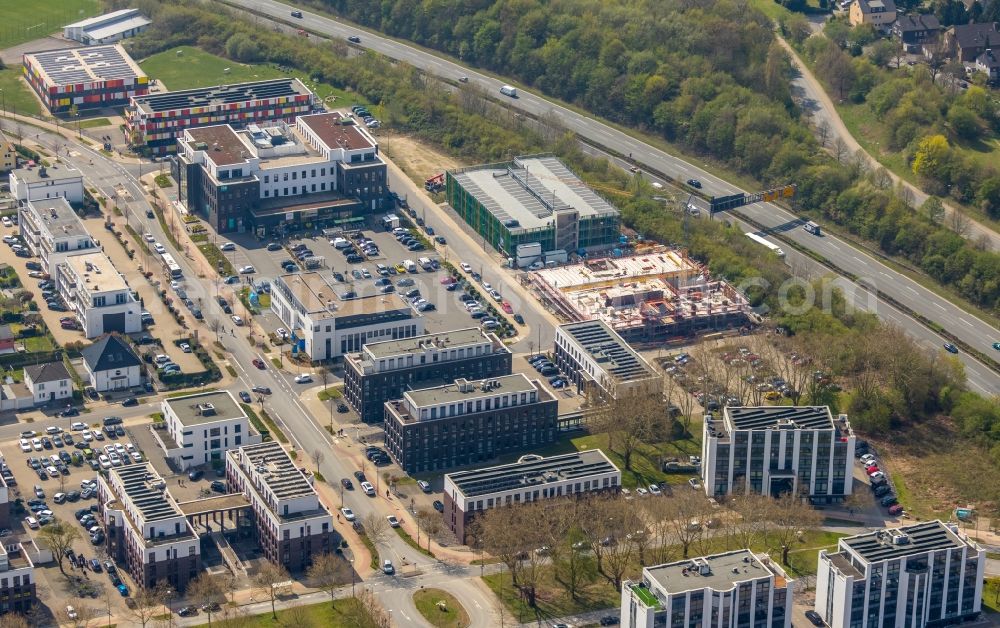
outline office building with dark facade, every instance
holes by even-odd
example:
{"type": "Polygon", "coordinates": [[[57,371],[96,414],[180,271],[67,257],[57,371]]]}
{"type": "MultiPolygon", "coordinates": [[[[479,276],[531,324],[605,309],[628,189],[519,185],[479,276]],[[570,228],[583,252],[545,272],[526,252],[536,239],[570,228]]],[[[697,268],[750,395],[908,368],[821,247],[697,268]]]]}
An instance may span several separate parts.
{"type": "Polygon", "coordinates": [[[711,497],[747,492],[777,496],[786,493],[807,497],[814,503],[829,503],[841,501],[852,493],[855,437],[846,415],[839,415],[835,420],[827,406],[778,406],[738,407],[728,406],[722,409],[722,417],[706,413],[703,430],[702,477],[706,493],[711,497]]]}
{"type": "Polygon", "coordinates": [[[189,128],[227,124],[237,128],[243,128],[250,124],[280,121],[292,123],[297,116],[310,113],[314,110],[316,97],[300,80],[292,78],[280,78],[269,80],[142,95],[132,98],[125,112],[126,133],[139,145],[147,147],[155,154],[173,153],[177,148],[177,142],[189,128]]]}
{"type": "Polygon", "coordinates": [[[404,391],[429,387],[463,378],[476,380],[511,374],[512,367],[512,353],[497,336],[477,328],[471,328],[365,344],[359,353],[346,354],[344,362],[344,396],[364,422],[375,423],[384,420],[384,401],[400,398],[404,391]]]}
{"type": "Polygon", "coordinates": [[[98,476],[100,512],[106,531],[106,549],[110,557],[127,572],[139,587],[152,588],[162,582],[175,591],[183,591],[201,570],[200,538],[152,465],[148,462],[124,467],[113,468],[98,476]]]}
{"type": "Polygon", "coordinates": [[[985,549],[958,531],[957,526],[935,520],[896,528],[881,529],[839,539],[837,551],[820,550],[816,580],[815,610],[832,628],[877,628],[945,626],[973,620],[981,613],[984,576],[987,557],[985,549]]]}
{"type": "Polygon", "coordinates": [[[385,162],[380,157],[377,143],[367,130],[350,118],[336,112],[299,116],[294,123],[250,124],[240,131],[227,124],[186,129],[178,141],[178,155],[172,166],[173,175],[179,183],[179,199],[192,212],[205,218],[219,233],[252,232],[259,236],[350,224],[389,207],[385,162]]]}
{"type": "Polygon", "coordinates": [[[306,476],[304,470],[300,470],[279,443],[270,441],[226,451],[226,477],[230,490],[244,495],[250,503],[254,518],[257,542],[265,558],[293,572],[300,572],[312,564],[313,557],[333,551],[340,539],[333,530],[333,518],[314,489],[311,478],[306,476]]]}
{"type": "Polygon", "coordinates": [[[445,522],[461,542],[468,542],[466,531],[474,518],[483,511],[502,506],[565,497],[581,497],[604,491],[618,491],[621,483],[621,472],[601,450],[586,450],[548,457],[526,456],[514,463],[492,467],[447,473],[444,478],[443,514],[445,522]]]}
{"type": "Polygon", "coordinates": [[[413,473],[446,469],[485,462],[502,455],[530,450],[554,442],[558,435],[557,422],[558,402],[539,382],[529,380],[523,373],[476,381],[457,379],[453,384],[404,392],[402,398],[385,403],[385,448],[405,472],[413,473]]]}

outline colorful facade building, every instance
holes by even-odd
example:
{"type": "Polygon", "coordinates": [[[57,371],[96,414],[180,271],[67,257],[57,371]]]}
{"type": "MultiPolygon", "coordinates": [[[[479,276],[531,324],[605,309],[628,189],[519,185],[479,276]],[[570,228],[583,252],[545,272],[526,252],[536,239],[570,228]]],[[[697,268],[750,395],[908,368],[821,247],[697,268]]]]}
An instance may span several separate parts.
{"type": "Polygon", "coordinates": [[[23,72],[26,80],[52,114],[68,113],[74,105],[79,110],[124,106],[134,97],[146,94],[148,90],[148,77],[119,44],[72,49],[62,49],[32,53],[23,55],[23,72]]]}

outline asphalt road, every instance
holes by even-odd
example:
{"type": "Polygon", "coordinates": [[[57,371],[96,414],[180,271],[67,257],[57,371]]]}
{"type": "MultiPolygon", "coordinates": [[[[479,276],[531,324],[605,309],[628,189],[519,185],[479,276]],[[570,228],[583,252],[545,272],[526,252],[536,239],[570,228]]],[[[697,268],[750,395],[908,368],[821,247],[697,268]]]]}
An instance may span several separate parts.
{"type": "MultiPolygon", "coordinates": [[[[939,325],[967,344],[987,354],[997,354],[990,344],[1000,340],[1000,333],[992,325],[960,308],[837,237],[828,235],[817,237],[803,231],[801,218],[770,202],[744,206],[739,211],[767,229],[829,259],[839,268],[858,278],[858,282],[875,288],[927,319],[939,325]]],[[[630,155],[632,161],[641,166],[665,173],[678,182],[693,178],[701,180],[703,193],[714,196],[733,194],[743,191],[698,166],[668,154],[595,119],[560,106],[525,90],[519,90],[519,98],[508,100],[511,106],[537,116],[544,115],[555,116],[567,130],[620,155],[630,155]]],[[[502,82],[410,45],[304,10],[302,20],[291,19],[289,6],[273,0],[225,0],[230,3],[342,40],[353,34],[361,39],[359,46],[405,62],[427,72],[452,81],[467,76],[470,83],[497,95],[502,82]]],[[[992,394],[1000,390],[1000,375],[974,359],[966,357],[963,361],[969,374],[970,386],[980,392],[992,394]]],[[[873,300],[873,309],[881,317],[895,322],[885,304],[879,300],[873,300]]]]}

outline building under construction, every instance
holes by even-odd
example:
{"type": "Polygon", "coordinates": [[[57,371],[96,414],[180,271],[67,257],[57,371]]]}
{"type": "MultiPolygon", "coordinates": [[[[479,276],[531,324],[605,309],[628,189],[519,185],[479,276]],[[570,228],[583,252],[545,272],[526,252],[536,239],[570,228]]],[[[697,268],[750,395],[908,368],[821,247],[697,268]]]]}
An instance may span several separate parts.
{"type": "Polygon", "coordinates": [[[603,320],[628,342],[651,342],[709,331],[719,331],[738,328],[747,324],[752,316],[748,300],[725,281],[711,278],[707,268],[676,250],[658,246],[652,246],[631,256],[592,259],[576,264],[544,269],[529,274],[543,301],[569,321],[603,320]]]}

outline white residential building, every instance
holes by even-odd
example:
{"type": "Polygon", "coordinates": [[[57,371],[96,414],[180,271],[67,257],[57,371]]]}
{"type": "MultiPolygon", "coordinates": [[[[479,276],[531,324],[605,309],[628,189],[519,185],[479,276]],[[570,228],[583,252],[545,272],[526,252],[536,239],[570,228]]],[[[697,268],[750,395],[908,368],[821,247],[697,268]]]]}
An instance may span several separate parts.
{"type": "Polygon", "coordinates": [[[62,361],[24,366],[24,383],[32,394],[35,406],[52,402],[72,399],[73,385],[71,377],[62,361]]]}
{"type": "Polygon", "coordinates": [[[333,529],[333,518],[312,486],[312,477],[300,470],[278,442],[270,441],[254,445],[243,446],[226,452],[226,473],[228,486],[232,492],[242,493],[250,503],[256,525],[258,544],[265,558],[281,565],[292,572],[302,571],[310,565],[314,556],[329,553],[336,545],[337,539],[333,529]]]}
{"type": "Polygon", "coordinates": [[[359,351],[365,343],[417,336],[424,333],[424,318],[394,293],[362,295],[357,298],[342,299],[339,293],[347,289],[343,284],[336,286],[315,271],[278,276],[272,283],[271,309],[301,343],[300,349],[313,360],[326,360],[359,351]]]}
{"type": "Polygon", "coordinates": [[[24,544],[16,542],[16,537],[8,537],[0,547],[0,612],[28,613],[37,602],[36,593],[36,580],[34,572],[34,565],[29,556],[29,550],[36,547],[30,538],[25,540],[24,544]]]}
{"type": "Polygon", "coordinates": [[[216,461],[222,461],[225,452],[236,448],[261,442],[262,438],[251,426],[248,416],[229,391],[216,391],[166,399],[160,403],[165,423],[165,434],[159,430],[154,432],[166,454],[182,470],[216,461]]]}
{"type": "Polygon", "coordinates": [[[99,392],[126,390],[141,385],[144,368],[141,361],[126,341],[118,334],[109,334],[83,349],[82,355],[90,386],[99,392]]]}
{"type": "Polygon", "coordinates": [[[80,323],[86,338],[95,338],[110,332],[131,333],[142,331],[141,306],[124,278],[115,268],[107,255],[100,251],[69,255],[55,267],[56,284],[65,303],[80,323]]]}
{"type": "Polygon", "coordinates": [[[66,199],[58,197],[46,200],[29,201],[20,207],[18,225],[20,234],[30,252],[41,258],[41,263],[46,272],[53,276],[58,289],[56,266],[70,255],[95,249],[96,243],[66,199]]]}
{"type": "Polygon", "coordinates": [[[149,462],[114,468],[98,476],[100,512],[106,527],[106,548],[109,554],[132,578],[140,587],[151,588],[162,582],[175,591],[183,591],[190,580],[195,579],[201,570],[199,536],[191,525],[153,466],[149,462]]]}
{"type": "Polygon", "coordinates": [[[10,190],[13,198],[23,203],[29,201],[41,201],[62,198],[71,203],[82,203],[84,199],[84,185],[82,173],[78,170],[65,165],[47,167],[41,166],[11,170],[9,176],[10,190]]]}
{"type": "Polygon", "coordinates": [[[986,550],[959,532],[957,526],[931,521],[892,529],[885,529],[840,539],[837,552],[820,551],[816,585],[815,610],[831,628],[915,628],[961,623],[975,618],[981,612],[986,550]]]}
{"type": "Polygon", "coordinates": [[[834,419],[827,406],[780,406],[738,407],[728,406],[723,408],[721,417],[706,413],[703,430],[702,477],[706,493],[712,497],[745,491],[776,496],[785,493],[808,496],[813,503],[828,503],[841,501],[852,492],[852,477],[855,443],[855,436],[845,414],[834,419]]]}
{"type": "Polygon", "coordinates": [[[64,37],[87,45],[110,44],[142,33],[151,24],[151,20],[142,15],[138,9],[122,9],[64,26],[64,37]]]}
{"type": "Polygon", "coordinates": [[[623,581],[621,592],[621,627],[628,628],[791,628],[792,602],[794,583],[777,564],[765,555],[756,555],[749,550],[743,549],[729,552],[684,560],[643,569],[641,581],[623,581]]]}
{"type": "Polygon", "coordinates": [[[576,386],[578,392],[584,393],[589,387],[596,387],[596,392],[607,398],[614,398],[623,394],[646,391],[659,391],[662,387],[662,377],[608,325],[599,319],[565,324],[556,327],[554,346],[554,362],[576,386]]]}

